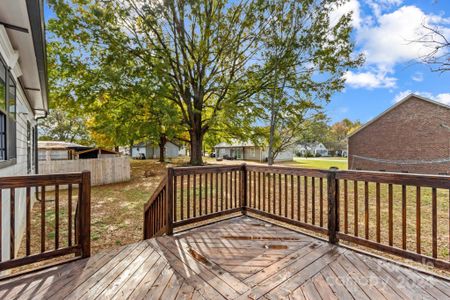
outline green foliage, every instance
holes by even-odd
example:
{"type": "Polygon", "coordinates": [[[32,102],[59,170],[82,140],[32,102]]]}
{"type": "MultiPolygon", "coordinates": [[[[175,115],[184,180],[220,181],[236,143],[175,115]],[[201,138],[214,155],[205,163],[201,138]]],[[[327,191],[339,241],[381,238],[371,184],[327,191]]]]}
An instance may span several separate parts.
{"type": "Polygon", "coordinates": [[[350,40],[351,26],[349,13],[332,24],[330,17],[333,10],[348,0],[268,1],[181,1],[119,0],[102,1],[86,0],[48,0],[57,17],[48,23],[53,69],[51,84],[52,92],[59,103],[88,118],[88,126],[94,139],[117,145],[140,139],[149,138],[161,141],[167,138],[176,138],[188,141],[191,147],[191,164],[200,164],[203,141],[210,147],[221,138],[240,136],[258,143],[271,145],[273,157],[296,140],[303,123],[322,118],[321,103],[328,101],[333,93],[343,88],[345,70],[360,65],[362,57],[352,57],[353,45],[350,40]]]}

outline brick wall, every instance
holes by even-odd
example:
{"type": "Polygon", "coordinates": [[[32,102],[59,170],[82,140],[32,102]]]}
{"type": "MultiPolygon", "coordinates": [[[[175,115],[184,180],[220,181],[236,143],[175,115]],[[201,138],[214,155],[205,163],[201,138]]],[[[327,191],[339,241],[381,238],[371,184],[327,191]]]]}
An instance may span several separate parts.
{"type": "Polygon", "coordinates": [[[441,174],[450,174],[450,162],[444,162],[431,164],[423,163],[406,165],[372,161],[355,157],[359,156],[384,160],[407,161],[450,159],[450,109],[415,97],[411,97],[365,127],[349,138],[349,169],[376,170],[381,170],[399,172],[441,174]]]}

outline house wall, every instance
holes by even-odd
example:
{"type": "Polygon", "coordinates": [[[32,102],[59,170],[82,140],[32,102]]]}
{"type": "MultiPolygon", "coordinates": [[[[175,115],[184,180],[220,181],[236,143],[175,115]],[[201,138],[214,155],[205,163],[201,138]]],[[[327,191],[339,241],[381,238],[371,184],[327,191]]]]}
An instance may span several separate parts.
{"type": "Polygon", "coordinates": [[[380,170],[399,172],[439,174],[444,173],[450,174],[450,162],[409,164],[408,165],[370,161],[356,157],[354,155],[387,160],[407,160],[426,161],[450,158],[450,130],[444,126],[450,126],[450,109],[416,98],[407,100],[349,138],[349,169],[380,170]]]}
{"type": "Polygon", "coordinates": [[[71,150],[60,149],[56,150],[44,149],[38,149],[38,159],[39,161],[46,160],[68,160],[69,158],[69,151],[71,150]]]}
{"type": "MultiPolygon", "coordinates": [[[[148,160],[149,159],[158,159],[160,155],[160,151],[159,146],[151,145],[147,145],[145,146],[133,146],[132,149],[132,158],[138,158],[140,153],[146,154],[145,155],[148,160]]],[[[172,143],[168,142],[165,146],[165,157],[167,158],[171,158],[178,157],[180,149],[178,146],[172,143]]]]}
{"type": "MultiPolygon", "coordinates": [[[[16,162],[10,166],[0,168],[0,177],[7,176],[24,175],[28,174],[27,161],[27,122],[28,120],[33,128],[36,124],[34,118],[34,114],[30,107],[23,90],[17,79],[20,74],[20,66],[14,65],[16,60],[16,55],[10,43],[4,27],[0,24],[0,54],[11,68],[11,72],[15,78],[17,86],[16,105],[16,154],[16,162]]],[[[2,192],[2,218],[1,222],[2,230],[2,245],[1,252],[2,260],[9,259],[10,253],[10,193],[8,189],[2,192]]],[[[24,231],[25,223],[25,189],[16,189],[15,193],[15,210],[16,214],[15,223],[16,236],[15,241],[15,248],[18,252],[21,239],[24,231]]],[[[34,174],[34,165],[32,162],[32,168],[30,173],[34,174]]],[[[34,143],[32,143],[31,153],[34,153],[34,143]]]]}
{"type": "MultiPolygon", "coordinates": [[[[180,148],[176,145],[170,142],[167,142],[165,146],[165,157],[168,158],[173,158],[178,157],[179,150],[180,148]]],[[[160,157],[160,151],[159,146],[154,146],[153,149],[153,158],[155,158],[155,159],[160,157]]]]}

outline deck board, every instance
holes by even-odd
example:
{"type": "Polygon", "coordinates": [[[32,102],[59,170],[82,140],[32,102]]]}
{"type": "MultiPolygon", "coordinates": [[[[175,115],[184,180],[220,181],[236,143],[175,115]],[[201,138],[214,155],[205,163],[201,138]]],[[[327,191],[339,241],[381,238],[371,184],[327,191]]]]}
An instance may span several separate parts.
{"type": "Polygon", "coordinates": [[[243,216],[177,234],[139,242],[99,254],[90,258],[52,267],[46,270],[28,274],[6,280],[0,281],[0,298],[15,299],[166,299],[277,299],[283,298],[298,299],[406,299],[414,298],[445,299],[450,297],[450,286],[449,281],[431,276],[376,258],[347,249],[256,219],[243,216]]]}

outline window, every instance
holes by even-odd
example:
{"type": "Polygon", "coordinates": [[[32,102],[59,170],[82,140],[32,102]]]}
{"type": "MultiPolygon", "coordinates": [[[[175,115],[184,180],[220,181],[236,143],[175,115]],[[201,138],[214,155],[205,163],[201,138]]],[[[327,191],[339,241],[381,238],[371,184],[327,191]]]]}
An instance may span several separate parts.
{"type": "Polygon", "coordinates": [[[0,112],[0,160],[5,160],[7,159],[6,154],[7,154],[6,147],[6,116],[4,113],[0,112]]]}
{"type": "Polygon", "coordinates": [[[5,62],[0,55],[0,161],[10,160],[12,163],[16,157],[16,83],[5,62]]]}
{"type": "Polygon", "coordinates": [[[3,111],[6,107],[6,70],[7,70],[6,66],[0,58],[0,109],[3,109],[3,111]]]}
{"type": "Polygon", "coordinates": [[[16,84],[11,74],[9,74],[8,79],[8,108],[7,106],[8,113],[10,117],[11,118],[15,120],[16,118],[16,84]]]}

